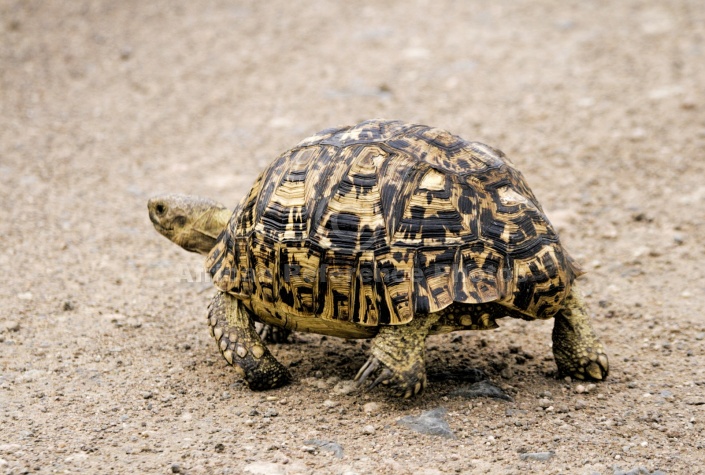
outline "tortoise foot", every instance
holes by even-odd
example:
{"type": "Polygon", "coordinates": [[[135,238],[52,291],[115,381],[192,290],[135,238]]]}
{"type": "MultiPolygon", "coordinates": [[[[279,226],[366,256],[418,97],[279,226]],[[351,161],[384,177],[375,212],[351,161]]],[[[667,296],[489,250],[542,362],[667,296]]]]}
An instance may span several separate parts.
{"type": "Polygon", "coordinates": [[[211,334],[214,338],[223,357],[247,383],[250,389],[257,390],[273,389],[287,384],[291,379],[289,371],[272,355],[255,330],[253,315],[236,299],[220,291],[213,299],[209,307],[209,322],[211,334]]]}
{"type": "Polygon", "coordinates": [[[585,348],[581,349],[580,353],[572,356],[569,362],[564,361],[558,364],[559,376],[570,376],[575,379],[584,380],[601,381],[605,380],[609,373],[609,363],[608,358],[601,345],[594,348],[585,348]]]}
{"type": "Polygon", "coordinates": [[[366,390],[370,390],[381,384],[389,387],[393,395],[405,398],[409,398],[422,392],[426,386],[426,376],[423,361],[410,367],[393,369],[382,362],[375,356],[370,356],[366,363],[362,366],[355,377],[358,387],[362,387],[373,375],[377,374],[376,378],[366,386],[366,390]]]}
{"type": "Polygon", "coordinates": [[[595,333],[590,323],[585,304],[577,290],[573,289],[565,302],[565,306],[555,317],[552,339],[553,339],[553,352],[558,368],[559,375],[584,380],[603,381],[609,373],[609,364],[608,357],[601,342],[595,333]]]}

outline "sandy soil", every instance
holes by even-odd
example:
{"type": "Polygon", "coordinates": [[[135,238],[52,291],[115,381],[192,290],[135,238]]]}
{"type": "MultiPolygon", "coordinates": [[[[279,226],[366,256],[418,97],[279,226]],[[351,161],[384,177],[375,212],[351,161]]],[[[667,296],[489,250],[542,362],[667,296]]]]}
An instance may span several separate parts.
{"type": "Polygon", "coordinates": [[[421,1],[413,2],[99,1],[49,2],[0,0],[0,265],[5,279],[0,289],[0,473],[368,474],[511,473],[703,473],[705,462],[705,91],[705,13],[701,0],[648,1],[421,1]],[[594,387],[556,379],[550,348],[551,322],[502,321],[499,330],[432,337],[428,343],[428,370],[435,378],[427,392],[411,402],[393,400],[383,390],[345,394],[344,388],[366,358],[367,343],[300,334],[295,343],[272,346],[273,353],[294,372],[293,385],[257,394],[244,387],[218,353],[205,325],[205,308],[212,291],[201,272],[202,260],[167,242],[153,230],[145,212],[148,196],[166,191],[202,194],[234,206],[269,160],[318,129],[375,117],[397,118],[437,126],[502,149],[523,172],[568,246],[589,272],[581,281],[612,362],[610,380],[594,387]],[[514,402],[453,396],[467,368],[479,368],[514,398],[514,402]],[[454,439],[423,435],[397,423],[399,419],[443,406],[454,439]],[[343,454],[319,446],[309,440],[337,443],[343,454]],[[555,452],[546,462],[525,454],[534,452],[555,452]]]}

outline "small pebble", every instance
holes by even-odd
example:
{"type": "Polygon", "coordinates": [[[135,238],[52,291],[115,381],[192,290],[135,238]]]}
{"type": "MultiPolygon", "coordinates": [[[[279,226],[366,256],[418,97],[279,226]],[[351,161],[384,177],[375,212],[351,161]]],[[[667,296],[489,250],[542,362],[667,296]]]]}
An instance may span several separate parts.
{"type": "Polygon", "coordinates": [[[106,314],[102,316],[105,319],[109,321],[114,324],[118,327],[123,327],[127,318],[125,315],[124,315],[116,313],[112,314],[106,314]]]}
{"type": "Polygon", "coordinates": [[[526,453],[520,454],[520,459],[526,461],[526,460],[539,461],[547,461],[551,459],[551,458],[555,456],[555,452],[551,451],[546,452],[526,453]]]}
{"type": "Polygon", "coordinates": [[[696,108],[697,104],[694,99],[690,98],[689,98],[682,100],[680,104],[681,109],[686,110],[692,110],[696,108]]]}
{"type": "Polygon", "coordinates": [[[317,447],[322,450],[332,452],[336,458],[343,458],[343,450],[342,446],[335,442],[313,439],[304,441],[305,447],[317,447]]]}
{"type": "Polygon", "coordinates": [[[10,332],[17,332],[21,329],[19,321],[9,320],[5,322],[4,321],[3,327],[5,331],[10,332]]]}
{"type": "Polygon", "coordinates": [[[65,458],[65,462],[72,463],[78,463],[83,462],[88,458],[88,454],[84,452],[77,452],[65,458]]]}
{"type": "Polygon", "coordinates": [[[705,405],[705,398],[699,397],[690,397],[684,400],[684,404],[698,406],[705,405]]]}
{"type": "Polygon", "coordinates": [[[332,401],[334,400],[326,399],[328,400],[323,401],[323,406],[327,408],[333,408],[339,405],[340,404],[336,401],[332,401]]]}
{"type": "Polygon", "coordinates": [[[539,406],[544,409],[546,409],[552,405],[551,401],[549,399],[543,398],[539,400],[539,406]]]}
{"type": "Polygon", "coordinates": [[[128,317],[125,323],[129,326],[133,328],[139,328],[142,326],[142,322],[139,320],[133,317],[128,317]]]}
{"type": "Polygon", "coordinates": [[[6,454],[10,455],[21,450],[22,447],[18,444],[3,444],[1,445],[0,446],[0,453],[2,454],[6,454]]]}
{"type": "Polygon", "coordinates": [[[28,301],[33,299],[33,294],[30,292],[25,292],[17,294],[17,297],[18,299],[28,301]]]}
{"type": "Polygon", "coordinates": [[[367,414],[373,414],[379,412],[380,407],[378,403],[374,402],[370,402],[363,405],[363,411],[367,414]]]}
{"type": "Polygon", "coordinates": [[[575,409],[577,410],[581,410],[586,408],[587,406],[586,400],[578,399],[575,404],[575,409]]]}
{"type": "Polygon", "coordinates": [[[268,418],[269,417],[274,417],[278,416],[278,412],[276,409],[272,408],[267,408],[264,413],[263,416],[268,418]]]}
{"type": "Polygon", "coordinates": [[[132,54],[132,49],[129,47],[122,47],[120,51],[120,59],[124,61],[125,61],[129,60],[132,54]]]}
{"type": "Polygon", "coordinates": [[[375,430],[374,426],[370,425],[367,425],[362,428],[362,430],[363,434],[370,435],[371,435],[375,433],[375,430]]]}
{"type": "Polygon", "coordinates": [[[177,473],[175,474],[181,473],[181,466],[177,463],[173,463],[170,468],[172,473],[177,473]]]}
{"type": "Polygon", "coordinates": [[[332,391],[336,394],[342,395],[346,395],[354,392],[357,388],[357,384],[353,381],[348,380],[339,381],[334,387],[332,391]]]}

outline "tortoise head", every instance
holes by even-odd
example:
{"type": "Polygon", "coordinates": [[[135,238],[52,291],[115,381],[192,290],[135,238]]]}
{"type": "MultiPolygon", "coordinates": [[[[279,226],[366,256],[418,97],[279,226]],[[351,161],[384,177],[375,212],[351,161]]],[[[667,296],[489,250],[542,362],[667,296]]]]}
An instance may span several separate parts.
{"type": "Polygon", "coordinates": [[[170,240],[188,251],[206,254],[213,248],[219,235],[225,228],[233,212],[221,204],[209,199],[200,197],[176,194],[169,194],[154,197],[148,201],[149,217],[157,231],[170,240]]]}

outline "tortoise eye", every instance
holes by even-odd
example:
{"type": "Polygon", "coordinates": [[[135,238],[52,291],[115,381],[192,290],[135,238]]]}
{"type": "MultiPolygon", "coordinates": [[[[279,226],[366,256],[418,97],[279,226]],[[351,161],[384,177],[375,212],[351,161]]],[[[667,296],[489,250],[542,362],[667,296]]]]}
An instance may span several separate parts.
{"type": "Polygon", "coordinates": [[[155,210],[158,215],[162,215],[165,213],[166,209],[166,207],[162,204],[161,203],[156,205],[155,210]]]}

